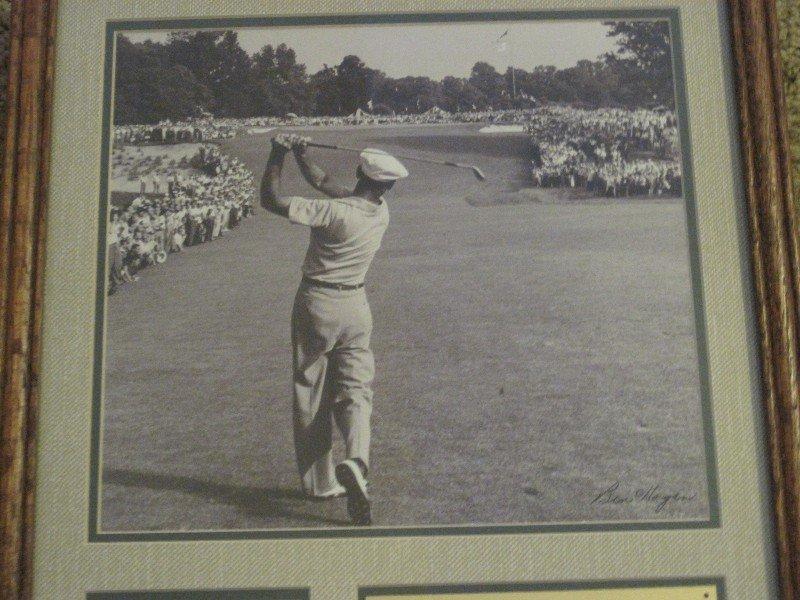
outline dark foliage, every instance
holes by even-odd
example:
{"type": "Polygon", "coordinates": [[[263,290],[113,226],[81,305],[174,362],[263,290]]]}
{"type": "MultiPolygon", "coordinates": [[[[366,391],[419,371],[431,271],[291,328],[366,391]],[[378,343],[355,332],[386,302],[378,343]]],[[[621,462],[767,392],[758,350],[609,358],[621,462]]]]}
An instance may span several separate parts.
{"type": "Polygon", "coordinates": [[[559,69],[552,66],[535,66],[529,71],[519,67],[500,72],[487,62],[477,62],[466,77],[449,76],[440,81],[418,76],[391,78],[365,64],[357,55],[346,55],[338,65],[326,66],[310,75],[293,50],[285,44],[265,46],[251,57],[241,48],[235,31],[183,31],[173,33],[165,43],[135,43],[122,36],[118,40],[115,123],[153,123],[165,118],[181,119],[209,112],[220,117],[284,116],[291,113],[299,115],[349,115],[358,110],[387,113],[421,113],[436,107],[451,111],[519,108],[541,101],[568,102],[591,106],[674,106],[669,30],[665,22],[638,21],[634,22],[608,22],[609,35],[618,41],[619,50],[593,61],[584,59],[571,68],[559,69]]]}

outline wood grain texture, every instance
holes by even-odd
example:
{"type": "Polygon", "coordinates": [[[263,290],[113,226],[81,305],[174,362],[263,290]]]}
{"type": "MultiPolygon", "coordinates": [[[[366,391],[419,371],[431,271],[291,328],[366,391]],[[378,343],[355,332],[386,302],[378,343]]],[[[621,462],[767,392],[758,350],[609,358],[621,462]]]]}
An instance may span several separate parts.
{"type": "Polygon", "coordinates": [[[796,208],[792,199],[791,178],[781,66],[779,53],[775,0],[730,0],[732,33],[736,70],[745,184],[749,212],[752,254],[761,340],[764,400],[769,436],[781,595],[786,600],[800,599],[800,416],[797,403],[800,398],[798,362],[798,298],[800,267],[796,208]]]}
{"type": "MultiPolygon", "coordinates": [[[[16,166],[16,140],[18,111],[10,109],[17,106],[19,99],[20,69],[9,69],[9,80],[7,86],[7,114],[2,179],[4,192],[0,200],[0,283],[0,354],[0,391],[4,377],[5,336],[7,293],[11,268],[12,203],[6,200],[14,197],[14,174],[16,166]]],[[[15,65],[20,63],[22,25],[21,27],[22,12],[15,3],[16,10],[11,11],[11,29],[9,45],[9,63],[15,65]]]]}
{"type": "Polygon", "coordinates": [[[38,207],[35,225],[34,257],[32,279],[32,313],[30,321],[30,350],[29,391],[26,430],[23,511],[25,518],[23,526],[23,552],[21,565],[20,598],[32,598],[34,533],[34,518],[37,430],[39,398],[43,290],[46,241],[45,237],[50,167],[55,51],[57,0],[50,0],[45,41],[45,56],[42,117],[41,122],[41,149],[38,189],[38,207]]]}
{"type": "MultiPolygon", "coordinates": [[[[0,502],[0,600],[30,598],[37,407],[47,186],[48,182],[56,0],[21,0],[13,3],[6,147],[0,215],[0,502]]],[[[760,330],[765,417],[768,424],[782,599],[800,599],[800,370],[798,348],[800,329],[800,244],[797,213],[792,198],[785,107],[774,0],[729,0],[737,82],[743,168],[750,221],[751,246],[760,330]]]]}
{"type": "Polygon", "coordinates": [[[7,157],[12,166],[4,169],[2,205],[2,231],[9,234],[3,247],[3,334],[0,406],[0,546],[0,599],[16,600],[30,595],[33,518],[33,472],[35,467],[36,379],[41,323],[41,287],[42,283],[44,207],[49,166],[49,134],[52,99],[53,42],[56,9],[55,2],[44,0],[27,0],[14,3],[12,21],[12,50],[9,68],[10,87],[14,89],[13,102],[9,102],[7,157]]]}

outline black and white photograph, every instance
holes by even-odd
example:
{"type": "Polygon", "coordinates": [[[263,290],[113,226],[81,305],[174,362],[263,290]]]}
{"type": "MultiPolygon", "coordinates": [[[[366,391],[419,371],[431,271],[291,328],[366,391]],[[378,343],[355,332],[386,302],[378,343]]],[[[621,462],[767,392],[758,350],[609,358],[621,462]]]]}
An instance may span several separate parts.
{"type": "Polygon", "coordinates": [[[555,14],[513,15],[270,21],[111,24],[109,41],[104,179],[99,267],[92,523],[94,534],[204,535],[210,532],[345,533],[484,531],[713,525],[718,514],[691,174],[676,20],[643,14],[629,17],[555,14]]]}

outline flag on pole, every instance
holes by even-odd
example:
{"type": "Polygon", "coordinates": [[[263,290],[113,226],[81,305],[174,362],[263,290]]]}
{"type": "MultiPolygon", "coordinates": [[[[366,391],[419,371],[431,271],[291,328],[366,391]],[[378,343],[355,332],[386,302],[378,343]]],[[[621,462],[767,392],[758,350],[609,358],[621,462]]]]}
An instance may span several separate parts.
{"type": "MultiPolygon", "coordinates": [[[[508,45],[509,31],[507,28],[503,33],[495,42],[495,46],[498,53],[504,53],[508,51],[508,45]]],[[[509,67],[511,71],[511,98],[516,100],[516,79],[515,68],[513,64],[514,57],[512,56],[510,60],[512,63],[509,67]]]]}
{"type": "Polygon", "coordinates": [[[508,48],[508,44],[507,37],[510,30],[506,30],[495,42],[495,47],[498,53],[502,53],[506,52],[508,48]]]}

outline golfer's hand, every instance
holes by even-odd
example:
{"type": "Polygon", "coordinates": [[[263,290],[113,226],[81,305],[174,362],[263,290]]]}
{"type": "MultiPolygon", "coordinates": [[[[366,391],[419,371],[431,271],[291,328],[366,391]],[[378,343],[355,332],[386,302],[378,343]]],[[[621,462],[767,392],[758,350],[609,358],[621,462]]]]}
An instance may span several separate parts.
{"type": "Polygon", "coordinates": [[[289,138],[293,136],[283,134],[279,134],[272,138],[272,152],[277,154],[284,155],[290,150],[292,149],[292,144],[289,138]]]}
{"type": "Polygon", "coordinates": [[[294,135],[296,136],[292,136],[292,149],[297,157],[304,157],[307,150],[307,145],[311,142],[311,138],[298,135],[294,135]]]}

